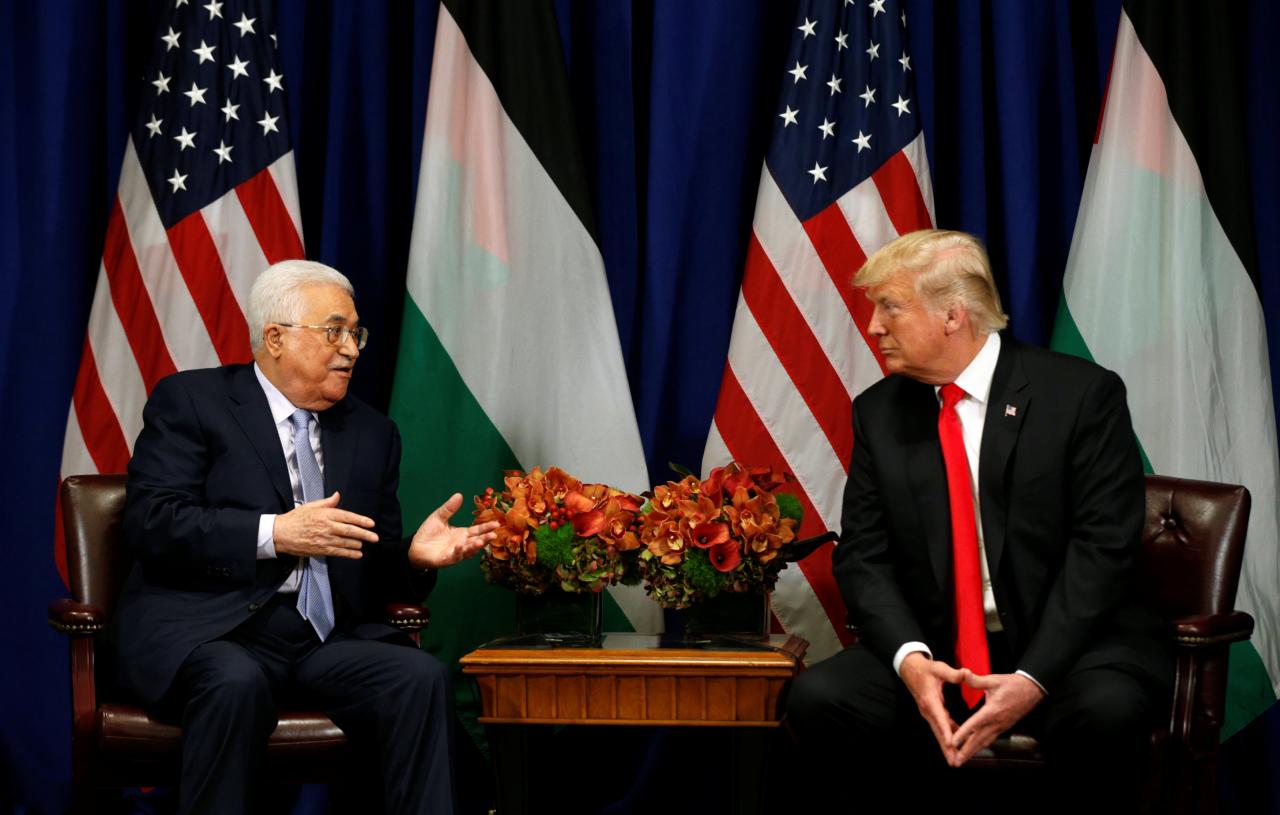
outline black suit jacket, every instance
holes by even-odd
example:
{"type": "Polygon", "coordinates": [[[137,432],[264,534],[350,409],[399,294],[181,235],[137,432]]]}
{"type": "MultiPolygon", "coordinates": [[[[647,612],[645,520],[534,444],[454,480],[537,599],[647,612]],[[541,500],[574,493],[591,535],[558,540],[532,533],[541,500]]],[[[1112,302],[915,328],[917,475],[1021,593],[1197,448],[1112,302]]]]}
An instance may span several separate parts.
{"type": "MultiPolygon", "coordinates": [[[[1144,510],[1143,471],[1120,378],[1088,361],[1022,345],[1004,336],[989,397],[979,462],[980,508],[986,554],[1001,622],[1018,665],[1051,691],[1070,669],[1102,664],[1127,665],[1160,682],[1169,672],[1168,654],[1158,640],[1159,620],[1135,600],[1133,588],[1144,510]]],[[[937,658],[954,663],[954,622],[950,519],[946,479],[937,430],[938,404],[933,387],[895,374],[871,387],[854,402],[854,445],[844,502],[841,540],[833,555],[836,579],[863,642],[887,663],[905,641],[923,641],[937,658]]]]}
{"type": "MultiPolygon", "coordinates": [[[[250,364],[177,373],[158,382],[144,409],[144,424],[129,465],[123,530],[136,562],[116,608],[114,629],[120,682],[151,704],[167,691],[180,664],[195,647],[229,633],[269,599],[298,563],[293,555],[260,561],[255,554],[260,515],[287,512],[295,506],[287,466],[266,398],[250,364]]],[[[421,600],[431,581],[411,574],[397,494],[401,444],[395,424],[351,395],[319,415],[326,495],[341,492],[340,507],[375,519],[379,543],[364,545],[362,560],[328,559],[339,632],[363,638],[405,638],[382,621],[384,604],[391,599],[421,600]]]]}

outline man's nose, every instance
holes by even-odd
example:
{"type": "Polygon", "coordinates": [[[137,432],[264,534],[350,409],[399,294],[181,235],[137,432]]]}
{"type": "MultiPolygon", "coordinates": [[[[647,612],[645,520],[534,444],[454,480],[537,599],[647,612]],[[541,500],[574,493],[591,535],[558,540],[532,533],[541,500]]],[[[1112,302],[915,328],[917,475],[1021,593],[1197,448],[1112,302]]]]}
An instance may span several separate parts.
{"type": "Polygon", "coordinates": [[[339,344],[338,349],[339,353],[354,360],[360,356],[360,351],[355,333],[347,333],[339,344]]]}
{"type": "Polygon", "coordinates": [[[868,333],[874,336],[883,336],[888,333],[883,323],[880,306],[876,306],[873,311],[872,315],[867,328],[868,333]]]}

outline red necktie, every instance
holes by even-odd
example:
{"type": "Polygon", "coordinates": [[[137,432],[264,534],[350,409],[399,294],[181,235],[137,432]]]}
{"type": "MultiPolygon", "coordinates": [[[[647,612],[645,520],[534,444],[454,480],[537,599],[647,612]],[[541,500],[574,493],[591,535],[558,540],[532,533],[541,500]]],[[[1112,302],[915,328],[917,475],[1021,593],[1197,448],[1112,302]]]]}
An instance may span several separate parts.
{"type": "MultiPolygon", "coordinates": [[[[959,418],[954,406],[966,395],[956,384],[946,384],[940,390],[943,402],[938,421],[939,435],[947,476],[952,534],[953,571],[955,584],[956,658],[959,667],[967,668],[976,674],[990,674],[990,666],[985,624],[979,551],[970,472],[959,418]]],[[[962,685],[962,697],[971,708],[982,698],[982,691],[962,685]]]]}

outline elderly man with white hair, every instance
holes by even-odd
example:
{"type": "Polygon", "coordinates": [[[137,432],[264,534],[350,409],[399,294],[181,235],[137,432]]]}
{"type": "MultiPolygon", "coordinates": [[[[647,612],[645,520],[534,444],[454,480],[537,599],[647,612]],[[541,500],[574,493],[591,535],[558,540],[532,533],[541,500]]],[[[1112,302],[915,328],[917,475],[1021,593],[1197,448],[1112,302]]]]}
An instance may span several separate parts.
{"type": "Polygon", "coordinates": [[[381,790],[386,811],[401,813],[452,811],[449,692],[446,668],[380,619],[387,600],[422,598],[438,569],[476,554],[492,535],[490,525],[461,529],[447,523],[462,501],[457,493],[427,519],[410,539],[403,539],[397,491],[401,444],[395,424],[346,392],[368,333],[359,323],[351,283],[337,271],[318,263],[290,259],[266,269],[252,288],[247,312],[254,363],[182,372],[157,382],[144,411],[144,424],[129,464],[124,532],[136,560],[114,620],[120,682],[160,715],[179,720],[183,731],[180,806],[182,812],[239,813],[254,810],[267,738],[276,725],[276,700],[301,696],[325,710],[382,777],[368,787],[381,790]]]}

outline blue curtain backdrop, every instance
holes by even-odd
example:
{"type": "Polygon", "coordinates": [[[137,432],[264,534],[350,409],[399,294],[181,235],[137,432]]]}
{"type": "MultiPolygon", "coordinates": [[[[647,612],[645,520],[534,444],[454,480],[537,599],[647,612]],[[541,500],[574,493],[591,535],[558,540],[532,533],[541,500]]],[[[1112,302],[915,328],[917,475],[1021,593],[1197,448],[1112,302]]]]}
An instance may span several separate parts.
{"type": "MultiPolygon", "coordinates": [[[[4,451],[0,479],[7,528],[0,540],[5,575],[0,598],[0,807],[21,812],[61,812],[67,800],[69,716],[66,643],[44,624],[45,605],[65,593],[53,561],[53,502],[66,417],[127,127],[161,2],[12,1],[0,4],[0,439],[4,451]]],[[[556,6],[599,216],[600,239],[651,477],[665,478],[668,460],[697,467],[724,361],[762,158],[782,71],[792,7],[763,0],[557,2],[556,6]]],[[[1016,336],[1043,345],[1049,336],[1118,20],[1119,0],[1086,3],[958,2],[908,3],[909,35],[941,226],[972,230],[987,239],[1016,336]]],[[[352,387],[364,399],[384,409],[390,393],[437,11],[435,0],[395,3],[280,1],[276,16],[294,137],[307,252],[351,276],[374,338],[352,387]]],[[[1280,359],[1280,160],[1277,151],[1280,10],[1265,0],[1250,3],[1250,159],[1256,182],[1252,192],[1273,363],[1280,359]]],[[[1224,773],[1231,810],[1274,809],[1280,718],[1275,710],[1226,744],[1224,773]]]]}

